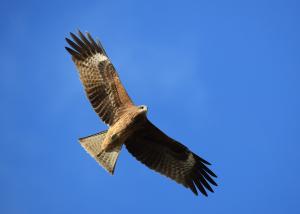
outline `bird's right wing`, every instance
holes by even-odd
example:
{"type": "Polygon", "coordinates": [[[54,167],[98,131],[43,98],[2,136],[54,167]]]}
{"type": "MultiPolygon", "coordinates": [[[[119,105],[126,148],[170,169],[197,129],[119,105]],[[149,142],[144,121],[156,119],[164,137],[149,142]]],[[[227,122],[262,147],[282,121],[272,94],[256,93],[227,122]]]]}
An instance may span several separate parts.
{"type": "Polygon", "coordinates": [[[150,168],[174,180],[178,183],[192,190],[197,196],[197,188],[203,194],[207,196],[206,189],[212,192],[211,184],[217,186],[217,185],[212,178],[217,176],[206,166],[211,164],[192,152],[185,146],[174,140],[169,137],[156,127],[148,120],[146,120],[139,130],[126,140],[125,144],[128,151],[138,160],[150,168]]]}
{"type": "Polygon", "coordinates": [[[66,38],[66,40],[71,47],[66,47],[66,49],[72,56],[72,58],[79,72],[81,80],[84,86],[87,96],[96,112],[106,124],[111,125],[117,121],[122,114],[122,111],[133,104],[121,82],[117,73],[113,65],[110,61],[99,41],[96,43],[88,32],[85,37],[79,30],[79,38],[71,32],[70,34],[73,40],[66,38]]]}

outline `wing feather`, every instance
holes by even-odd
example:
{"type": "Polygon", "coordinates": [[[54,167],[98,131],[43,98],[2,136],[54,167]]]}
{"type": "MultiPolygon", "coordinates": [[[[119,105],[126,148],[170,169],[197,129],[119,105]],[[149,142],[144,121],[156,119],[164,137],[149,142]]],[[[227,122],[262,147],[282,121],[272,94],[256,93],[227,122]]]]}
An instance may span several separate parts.
{"type": "Polygon", "coordinates": [[[156,127],[148,120],[146,121],[139,130],[126,140],[125,145],[129,152],[138,160],[150,168],[174,180],[178,183],[190,189],[194,194],[198,195],[197,188],[203,195],[207,196],[207,191],[213,192],[211,185],[217,186],[216,182],[211,178],[217,176],[205,165],[210,165],[210,163],[196,155],[183,145],[176,141],[170,138],[156,127]]]}
{"type": "Polygon", "coordinates": [[[96,42],[88,32],[85,37],[80,31],[78,33],[79,37],[72,33],[70,35],[73,41],[67,38],[65,39],[70,46],[65,48],[72,56],[73,61],[76,65],[80,75],[80,78],[85,88],[86,94],[92,105],[95,111],[104,122],[109,125],[113,125],[119,118],[124,111],[122,111],[133,104],[121,82],[117,73],[113,65],[110,61],[104,49],[99,41],[96,42]]]}

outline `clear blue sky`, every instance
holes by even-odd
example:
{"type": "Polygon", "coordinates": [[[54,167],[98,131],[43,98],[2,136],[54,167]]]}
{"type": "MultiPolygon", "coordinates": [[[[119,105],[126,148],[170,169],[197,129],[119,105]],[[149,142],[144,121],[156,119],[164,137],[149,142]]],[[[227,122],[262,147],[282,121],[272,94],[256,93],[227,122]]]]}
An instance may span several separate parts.
{"type": "Polygon", "coordinates": [[[146,1],[68,1],[2,1],[0,10],[1,42],[0,62],[1,66],[0,94],[1,98],[0,185],[0,213],[32,214],[69,213],[206,213],[273,213],[300,213],[299,203],[300,195],[300,139],[299,132],[300,52],[299,1],[265,1],[146,1]],[[121,154],[114,177],[106,173],[79,145],[77,139],[107,129],[97,117],[86,98],[74,66],[64,48],[66,44],[64,37],[78,28],[100,38],[130,95],[136,104],[146,104],[149,108],[149,118],[166,133],[189,147],[193,151],[213,163],[212,168],[218,175],[216,192],[208,197],[196,197],[188,190],[146,168],[138,162],[124,149],[121,154]]]}

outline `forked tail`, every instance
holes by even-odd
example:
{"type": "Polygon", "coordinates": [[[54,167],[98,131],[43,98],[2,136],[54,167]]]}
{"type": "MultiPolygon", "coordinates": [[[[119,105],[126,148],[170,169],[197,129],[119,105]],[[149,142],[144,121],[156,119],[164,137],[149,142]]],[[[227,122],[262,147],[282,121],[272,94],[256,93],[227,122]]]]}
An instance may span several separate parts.
{"type": "Polygon", "coordinates": [[[116,162],[122,147],[122,145],[117,146],[109,151],[110,152],[101,151],[101,145],[107,132],[108,131],[103,131],[96,134],[87,137],[81,138],[79,140],[80,144],[101,166],[111,174],[113,174],[115,168],[116,162]]]}

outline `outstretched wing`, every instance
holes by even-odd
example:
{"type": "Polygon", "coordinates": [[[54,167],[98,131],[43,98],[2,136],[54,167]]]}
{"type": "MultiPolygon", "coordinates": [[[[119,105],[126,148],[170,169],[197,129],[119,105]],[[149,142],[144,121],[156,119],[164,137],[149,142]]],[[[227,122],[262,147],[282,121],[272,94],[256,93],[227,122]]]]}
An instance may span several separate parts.
{"type": "Polygon", "coordinates": [[[79,30],[78,34],[80,38],[70,32],[73,41],[67,38],[65,39],[72,48],[66,47],[66,49],[72,56],[73,61],[76,65],[80,75],[80,78],[84,86],[87,96],[91,103],[95,111],[106,124],[111,125],[115,123],[121,115],[123,110],[133,104],[122,84],[116,71],[113,65],[110,61],[99,41],[96,43],[88,32],[85,37],[79,30]]]}
{"type": "Polygon", "coordinates": [[[206,189],[212,192],[211,184],[218,186],[212,178],[213,177],[218,177],[205,165],[210,165],[210,163],[201,158],[192,152],[185,146],[174,140],[169,137],[156,127],[148,120],[142,125],[142,127],[125,142],[126,147],[131,154],[138,160],[150,168],[174,180],[178,183],[192,190],[198,196],[196,186],[202,194],[207,195],[206,189]]]}

